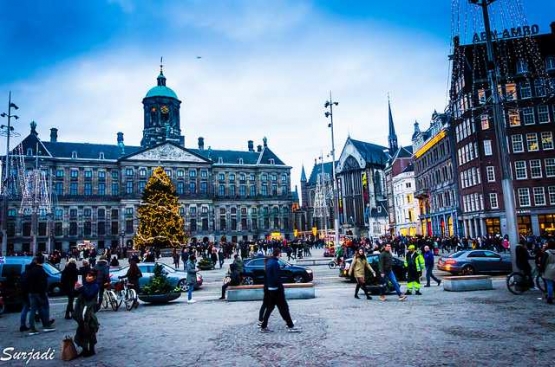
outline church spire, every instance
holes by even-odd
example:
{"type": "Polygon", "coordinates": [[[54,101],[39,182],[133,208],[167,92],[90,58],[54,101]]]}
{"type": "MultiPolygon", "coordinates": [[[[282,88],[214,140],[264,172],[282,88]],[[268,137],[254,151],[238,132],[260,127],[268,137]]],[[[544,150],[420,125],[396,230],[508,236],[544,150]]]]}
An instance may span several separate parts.
{"type": "Polygon", "coordinates": [[[301,176],[300,181],[302,182],[306,182],[307,180],[304,167],[304,163],[302,166],[301,176]]]}
{"type": "Polygon", "coordinates": [[[163,73],[163,57],[161,57],[160,62],[160,73],[157,79],[157,85],[160,86],[166,86],[166,79],[163,73]]]}
{"type": "Polygon", "coordinates": [[[389,124],[389,134],[388,138],[390,154],[394,154],[397,151],[398,147],[397,137],[395,131],[394,123],[393,121],[390,103],[389,94],[388,97],[388,102],[389,124]]]}

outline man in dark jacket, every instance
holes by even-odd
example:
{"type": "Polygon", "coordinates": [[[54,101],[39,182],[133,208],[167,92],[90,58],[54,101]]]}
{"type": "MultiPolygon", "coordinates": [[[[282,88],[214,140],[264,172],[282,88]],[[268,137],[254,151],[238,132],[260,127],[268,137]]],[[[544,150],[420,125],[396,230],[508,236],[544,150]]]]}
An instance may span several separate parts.
{"type": "Polygon", "coordinates": [[[280,250],[276,248],[273,252],[273,256],[269,258],[266,265],[265,288],[265,299],[267,306],[261,328],[261,332],[268,332],[267,324],[273,310],[277,306],[281,316],[286,323],[288,332],[300,332],[300,329],[295,326],[291,318],[288,305],[285,296],[284,288],[280,276],[280,265],[278,260],[280,256],[280,250]]]}
{"type": "Polygon", "coordinates": [[[229,273],[229,281],[225,282],[222,287],[222,294],[220,298],[220,300],[224,300],[225,298],[225,293],[228,286],[235,286],[240,285],[241,281],[241,276],[237,269],[237,268],[236,264],[231,263],[233,264],[230,264],[229,273]]]}
{"type": "Polygon", "coordinates": [[[516,265],[518,268],[527,278],[530,288],[534,288],[534,285],[531,273],[532,270],[529,262],[530,256],[528,251],[523,240],[521,240],[517,246],[515,250],[516,256],[516,265]]]}
{"type": "Polygon", "coordinates": [[[379,257],[379,267],[382,283],[381,290],[380,301],[386,301],[385,295],[386,285],[388,280],[392,283],[399,298],[399,301],[403,301],[406,299],[406,295],[402,294],[394,273],[392,269],[392,263],[393,263],[391,251],[391,244],[387,243],[384,249],[381,253],[379,257]]]}
{"type": "Polygon", "coordinates": [[[31,267],[30,267],[27,279],[28,283],[29,297],[30,306],[31,310],[29,318],[30,331],[28,335],[34,335],[38,334],[35,325],[35,320],[34,316],[38,310],[43,326],[43,331],[48,332],[56,330],[52,326],[52,320],[50,320],[49,309],[49,302],[47,294],[47,274],[43,268],[44,260],[44,255],[37,255],[31,267]]]}
{"type": "Polygon", "coordinates": [[[101,256],[99,260],[94,267],[97,272],[97,276],[96,280],[99,287],[98,298],[98,304],[97,309],[99,309],[102,302],[105,287],[103,285],[110,282],[109,273],[109,265],[105,256],[101,256]]]}
{"type": "Polygon", "coordinates": [[[425,286],[423,287],[430,287],[430,279],[432,278],[437,282],[438,286],[441,284],[441,280],[440,280],[433,274],[434,262],[434,255],[430,250],[429,246],[427,245],[425,246],[424,247],[424,254],[423,254],[425,262],[426,274],[426,278],[427,282],[425,286]]]}

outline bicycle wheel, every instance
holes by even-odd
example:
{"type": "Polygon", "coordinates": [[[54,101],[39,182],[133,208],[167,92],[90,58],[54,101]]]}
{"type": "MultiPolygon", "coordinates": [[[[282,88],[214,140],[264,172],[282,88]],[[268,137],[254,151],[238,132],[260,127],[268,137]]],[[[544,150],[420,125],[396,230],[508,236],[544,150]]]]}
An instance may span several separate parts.
{"type": "Polygon", "coordinates": [[[111,307],[113,311],[118,311],[120,305],[117,300],[117,298],[114,292],[110,290],[111,291],[108,291],[109,298],[111,307]]]}
{"type": "Polygon", "coordinates": [[[133,308],[135,303],[137,299],[137,294],[135,290],[133,289],[128,289],[126,292],[125,298],[124,301],[126,306],[126,310],[129,311],[133,308]]]}
{"type": "Polygon", "coordinates": [[[542,275],[537,275],[535,279],[535,283],[538,289],[540,289],[542,293],[546,293],[546,289],[547,289],[546,285],[546,281],[543,279],[542,275]]]}
{"type": "Polygon", "coordinates": [[[107,293],[107,290],[103,295],[101,305],[103,309],[107,309],[109,306],[109,301],[107,293]]]}
{"type": "Polygon", "coordinates": [[[517,272],[510,273],[507,277],[506,281],[508,290],[512,293],[516,295],[519,295],[523,293],[528,289],[526,285],[526,280],[525,276],[521,273],[517,272]]]}
{"type": "Polygon", "coordinates": [[[330,261],[328,264],[328,265],[330,269],[334,269],[336,267],[336,263],[334,261],[330,261]]]}

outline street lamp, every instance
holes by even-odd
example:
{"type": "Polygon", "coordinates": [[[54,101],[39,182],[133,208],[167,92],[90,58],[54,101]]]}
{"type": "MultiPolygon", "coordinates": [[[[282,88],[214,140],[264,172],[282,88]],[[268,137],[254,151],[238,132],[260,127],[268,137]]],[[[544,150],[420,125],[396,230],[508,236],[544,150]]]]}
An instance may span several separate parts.
{"type": "Polygon", "coordinates": [[[10,170],[9,163],[10,141],[10,137],[12,134],[13,128],[11,125],[11,119],[12,117],[17,120],[20,117],[16,115],[12,115],[11,111],[13,107],[13,109],[18,110],[19,108],[16,104],[11,101],[11,92],[10,90],[9,95],[8,113],[4,112],[0,114],[1,117],[7,117],[7,126],[3,125],[0,126],[1,131],[6,134],[7,140],[5,163],[5,167],[4,181],[5,183],[3,201],[2,224],[2,245],[0,254],[7,254],[7,229],[8,207],[9,183],[10,182],[9,178],[10,170]]]}
{"type": "Polygon", "coordinates": [[[495,0],[468,0],[473,4],[481,6],[483,14],[486,37],[487,58],[488,72],[488,82],[491,90],[493,103],[492,108],[496,139],[497,151],[502,173],[502,188],[505,214],[507,226],[507,233],[509,238],[512,261],[514,271],[519,270],[516,266],[516,247],[518,243],[518,237],[516,215],[516,208],[510,166],[509,152],[507,142],[507,137],[500,96],[498,89],[498,72],[493,53],[493,45],[488,8],[495,0]]]}
{"type": "Polygon", "coordinates": [[[337,106],[340,102],[333,101],[331,91],[330,92],[330,99],[326,101],[324,107],[330,110],[325,112],[326,118],[330,118],[330,122],[327,126],[331,129],[332,157],[332,169],[333,185],[334,207],[334,245],[339,247],[339,220],[338,199],[339,195],[338,195],[336,175],[335,164],[336,160],[335,159],[334,133],[333,116],[333,105],[337,106]]]}

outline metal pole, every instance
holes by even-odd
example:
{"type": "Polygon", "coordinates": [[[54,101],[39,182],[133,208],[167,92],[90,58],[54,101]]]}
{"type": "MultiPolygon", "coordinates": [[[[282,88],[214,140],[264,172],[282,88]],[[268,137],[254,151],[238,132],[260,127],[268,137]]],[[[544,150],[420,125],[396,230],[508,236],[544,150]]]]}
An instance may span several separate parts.
{"type": "Polygon", "coordinates": [[[472,3],[480,5],[482,9],[486,34],[487,59],[488,81],[491,89],[493,104],[492,108],[494,125],[495,126],[497,149],[502,176],[502,188],[504,205],[507,228],[507,233],[509,238],[511,255],[512,259],[513,271],[519,270],[516,266],[516,246],[518,243],[518,237],[516,209],[510,164],[510,153],[508,147],[504,115],[498,90],[497,69],[493,52],[493,45],[488,10],[488,6],[496,0],[470,0],[472,3]]]}
{"type": "Polygon", "coordinates": [[[339,220],[338,197],[339,199],[337,184],[335,164],[336,164],[335,154],[334,135],[333,112],[333,105],[338,105],[338,102],[333,102],[332,94],[330,90],[330,99],[328,103],[326,103],[330,109],[329,113],[330,121],[329,127],[331,128],[331,134],[332,152],[331,150],[332,158],[332,170],[333,182],[334,204],[334,245],[339,247],[339,220]]]}
{"type": "Polygon", "coordinates": [[[7,232],[8,208],[9,202],[8,197],[10,190],[10,184],[9,186],[10,178],[9,176],[10,172],[10,162],[9,158],[10,148],[10,137],[12,128],[11,125],[11,116],[18,120],[18,116],[11,115],[11,110],[13,106],[17,111],[18,107],[11,102],[11,90],[9,93],[8,114],[2,113],[1,116],[3,117],[7,117],[8,121],[7,130],[7,141],[5,161],[5,172],[4,176],[6,188],[5,186],[4,191],[3,201],[2,224],[2,241],[1,254],[5,256],[7,253],[7,241],[8,243],[7,232]]]}

